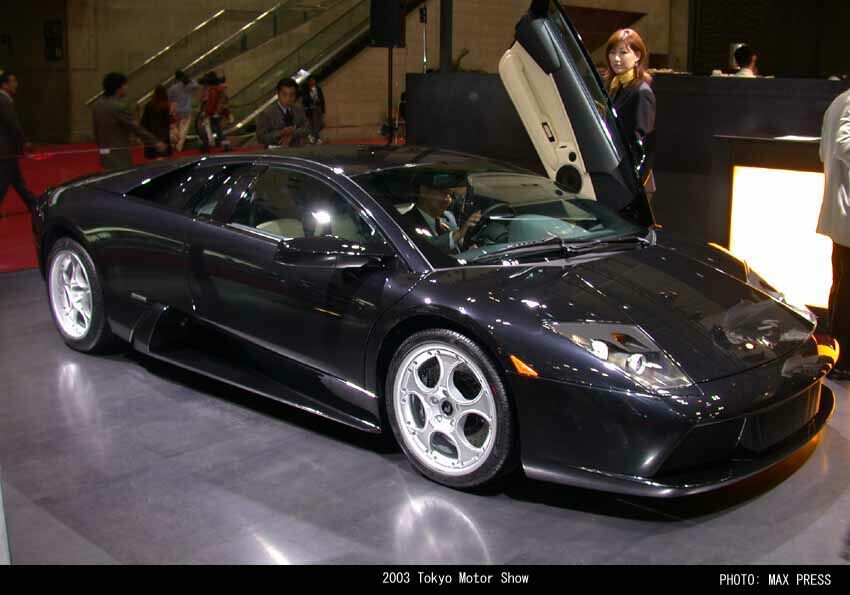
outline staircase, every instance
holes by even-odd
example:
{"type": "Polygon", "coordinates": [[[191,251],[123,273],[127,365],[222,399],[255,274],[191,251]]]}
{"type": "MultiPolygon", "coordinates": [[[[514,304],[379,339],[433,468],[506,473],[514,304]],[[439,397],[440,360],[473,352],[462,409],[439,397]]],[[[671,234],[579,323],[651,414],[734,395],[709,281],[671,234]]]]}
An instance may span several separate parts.
{"type": "MultiPolygon", "coordinates": [[[[146,60],[128,73],[127,102],[141,107],[149,100],[156,85],[162,84],[167,86],[173,82],[175,70],[182,70],[195,79],[242,54],[250,51],[309,21],[328,6],[334,4],[335,0],[282,0],[264,12],[237,10],[220,10],[194,27],[179,39],[154,53],[146,60]]],[[[85,105],[90,105],[103,95],[102,91],[87,100],[85,105]]]]}
{"type": "MultiPolygon", "coordinates": [[[[344,0],[331,9],[298,29],[293,30],[286,41],[273,41],[255,50],[273,58],[265,69],[243,70],[255,74],[251,80],[237,86],[231,85],[230,74],[228,79],[231,101],[231,109],[235,116],[235,124],[225,132],[229,135],[248,135],[254,130],[254,118],[276,100],[276,84],[281,78],[292,77],[300,84],[311,74],[323,79],[346,63],[349,59],[368,46],[370,41],[370,0],[344,0]]],[[[420,5],[423,0],[411,0],[406,4],[408,13],[420,5]]],[[[238,59],[246,63],[251,58],[248,54],[238,59]]]]}
{"type": "MultiPolygon", "coordinates": [[[[138,114],[150,99],[156,84],[170,85],[174,80],[174,71],[180,69],[196,80],[211,69],[226,76],[231,109],[236,119],[226,134],[248,140],[252,135],[255,116],[273,102],[278,81],[283,78],[292,77],[301,84],[309,73],[324,79],[369,45],[371,0],[284,0],[262,13],[222,10],[198,25],[180,39],[159,51],[128,74],[128,103],[135,105],[138,114]]],[[[418,7],[423,0],[408,0],[408,13],[418,7]]],[[[85,103],[89,106],[100,97],[100,92],[85,103]]]]}

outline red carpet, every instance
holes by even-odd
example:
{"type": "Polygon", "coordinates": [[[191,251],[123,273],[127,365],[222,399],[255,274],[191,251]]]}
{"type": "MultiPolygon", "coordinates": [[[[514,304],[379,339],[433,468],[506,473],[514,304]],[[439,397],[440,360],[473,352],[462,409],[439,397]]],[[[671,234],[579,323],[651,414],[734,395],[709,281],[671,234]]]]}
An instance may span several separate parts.
{"type": "MultiPolygon", "coordinates": [[[[30,190],[37,196],[44,192],[47,188],[84,175],[101,171],[97,150],[94,145],[61,145],[38,148],[32,155],[20,161],[22,173],[30,190]]],[[[11,187],[6,197],[0,204],[0,214],[5,212],[6,216],[0,218],[0,273],[33,268],[37,266],[36,256],[32,236],[30,216],[16,192],[11,187]]],[[[142,147],[134,149],[134,163],[139,164],[150,162],[143,157],[142,147]]],[[[344,144],[383,144],[385,139],[367,139],[369,140],[348,141],[344,144]]],[[[259,146],[236,149],[237,152],[257,151],[259,146]]],[[[198,151],[184,151],[180,156],[199,155],[198,151]]]]}

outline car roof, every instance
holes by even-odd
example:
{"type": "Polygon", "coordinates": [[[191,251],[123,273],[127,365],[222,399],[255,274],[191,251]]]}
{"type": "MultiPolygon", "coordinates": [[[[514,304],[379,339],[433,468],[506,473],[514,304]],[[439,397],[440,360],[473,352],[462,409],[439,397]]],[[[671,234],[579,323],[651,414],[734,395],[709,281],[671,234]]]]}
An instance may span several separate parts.
{"type": "Polygon", "coordinates": [[[126,193],[148,180],[197,163],[205,163],[209,165],[255,161],[274,163],[277,159],[282,164],[300,160],[336,170],[347,177],[356,177],[363,174],[413,165],[442,165],[474,168],[480,165],[486,165],[490,168],[536,175],[540,174],[514,165],[480,156],[447,150],[408,145],[320,145],[300,148],[285,148],[260,151],[232,152],[196,157],[186,157],[174,160],[152,162],[116,175],[96,178],[92,183],[103,190],[119,194],[126,193]]]}
{"type": "Polygon", "coordinates": [[[414,165],[435,164],[439,163],[450,164],[459,164],[473,162],[486,162],[503,166],[509,170],[521,170],[521,168],[484,157],[442,149],[408,145],[314,145],[309,147],[272,149],[261,152],[239,153],[239,157],[254,157],[272,161],[275,157],[290,159],[302,159],[329,167],[342,169],[346,176],[352,177],[375,171],[414,165]]]}

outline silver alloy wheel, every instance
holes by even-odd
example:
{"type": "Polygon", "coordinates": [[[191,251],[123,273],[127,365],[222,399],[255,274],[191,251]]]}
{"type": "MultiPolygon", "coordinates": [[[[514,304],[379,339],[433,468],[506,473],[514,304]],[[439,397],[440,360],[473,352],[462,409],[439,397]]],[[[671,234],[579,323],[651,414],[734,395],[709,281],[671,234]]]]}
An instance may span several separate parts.
{"type": "Polygon", "coordinates": [[[87,273],[78,255],[69,250],[62,250],[53,259],[50,272],[50,296],[56,319],[64,333],[72,339],[79,339],[85,336],[91,327],[92,307],[92,293],[87,273]]]}
{"type": "Polygon", "coordinates": [[[476,470],[485,462],[493,448],[498,429],[495,400],[482,369],[456,348],[445,343],[432,342],[418,346],[407,355],[398,370],[394,384],[393,404],[402,437],[409,451],[424,465],[433,471],[452,476],[466,475],[476,470]]]}

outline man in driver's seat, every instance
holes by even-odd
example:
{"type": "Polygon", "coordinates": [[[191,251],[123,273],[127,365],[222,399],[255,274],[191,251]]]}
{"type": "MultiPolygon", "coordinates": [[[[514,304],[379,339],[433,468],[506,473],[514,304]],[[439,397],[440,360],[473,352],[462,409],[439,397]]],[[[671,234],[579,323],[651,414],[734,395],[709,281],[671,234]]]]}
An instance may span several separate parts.
{"type": "Polygon", "coordinates": [[[448,254],[458,253],[468,249],[468,233],[481,221],[481,212],[477,211],[469,216],[462,226],[458,226],[455,216],[450,210],[453,200],[466,194],[468,186],[463,177],[446,174],[437,174],[419,182],[416,204],[405,216],[416,233],[426,237],[433,246],[448,254]]]}

